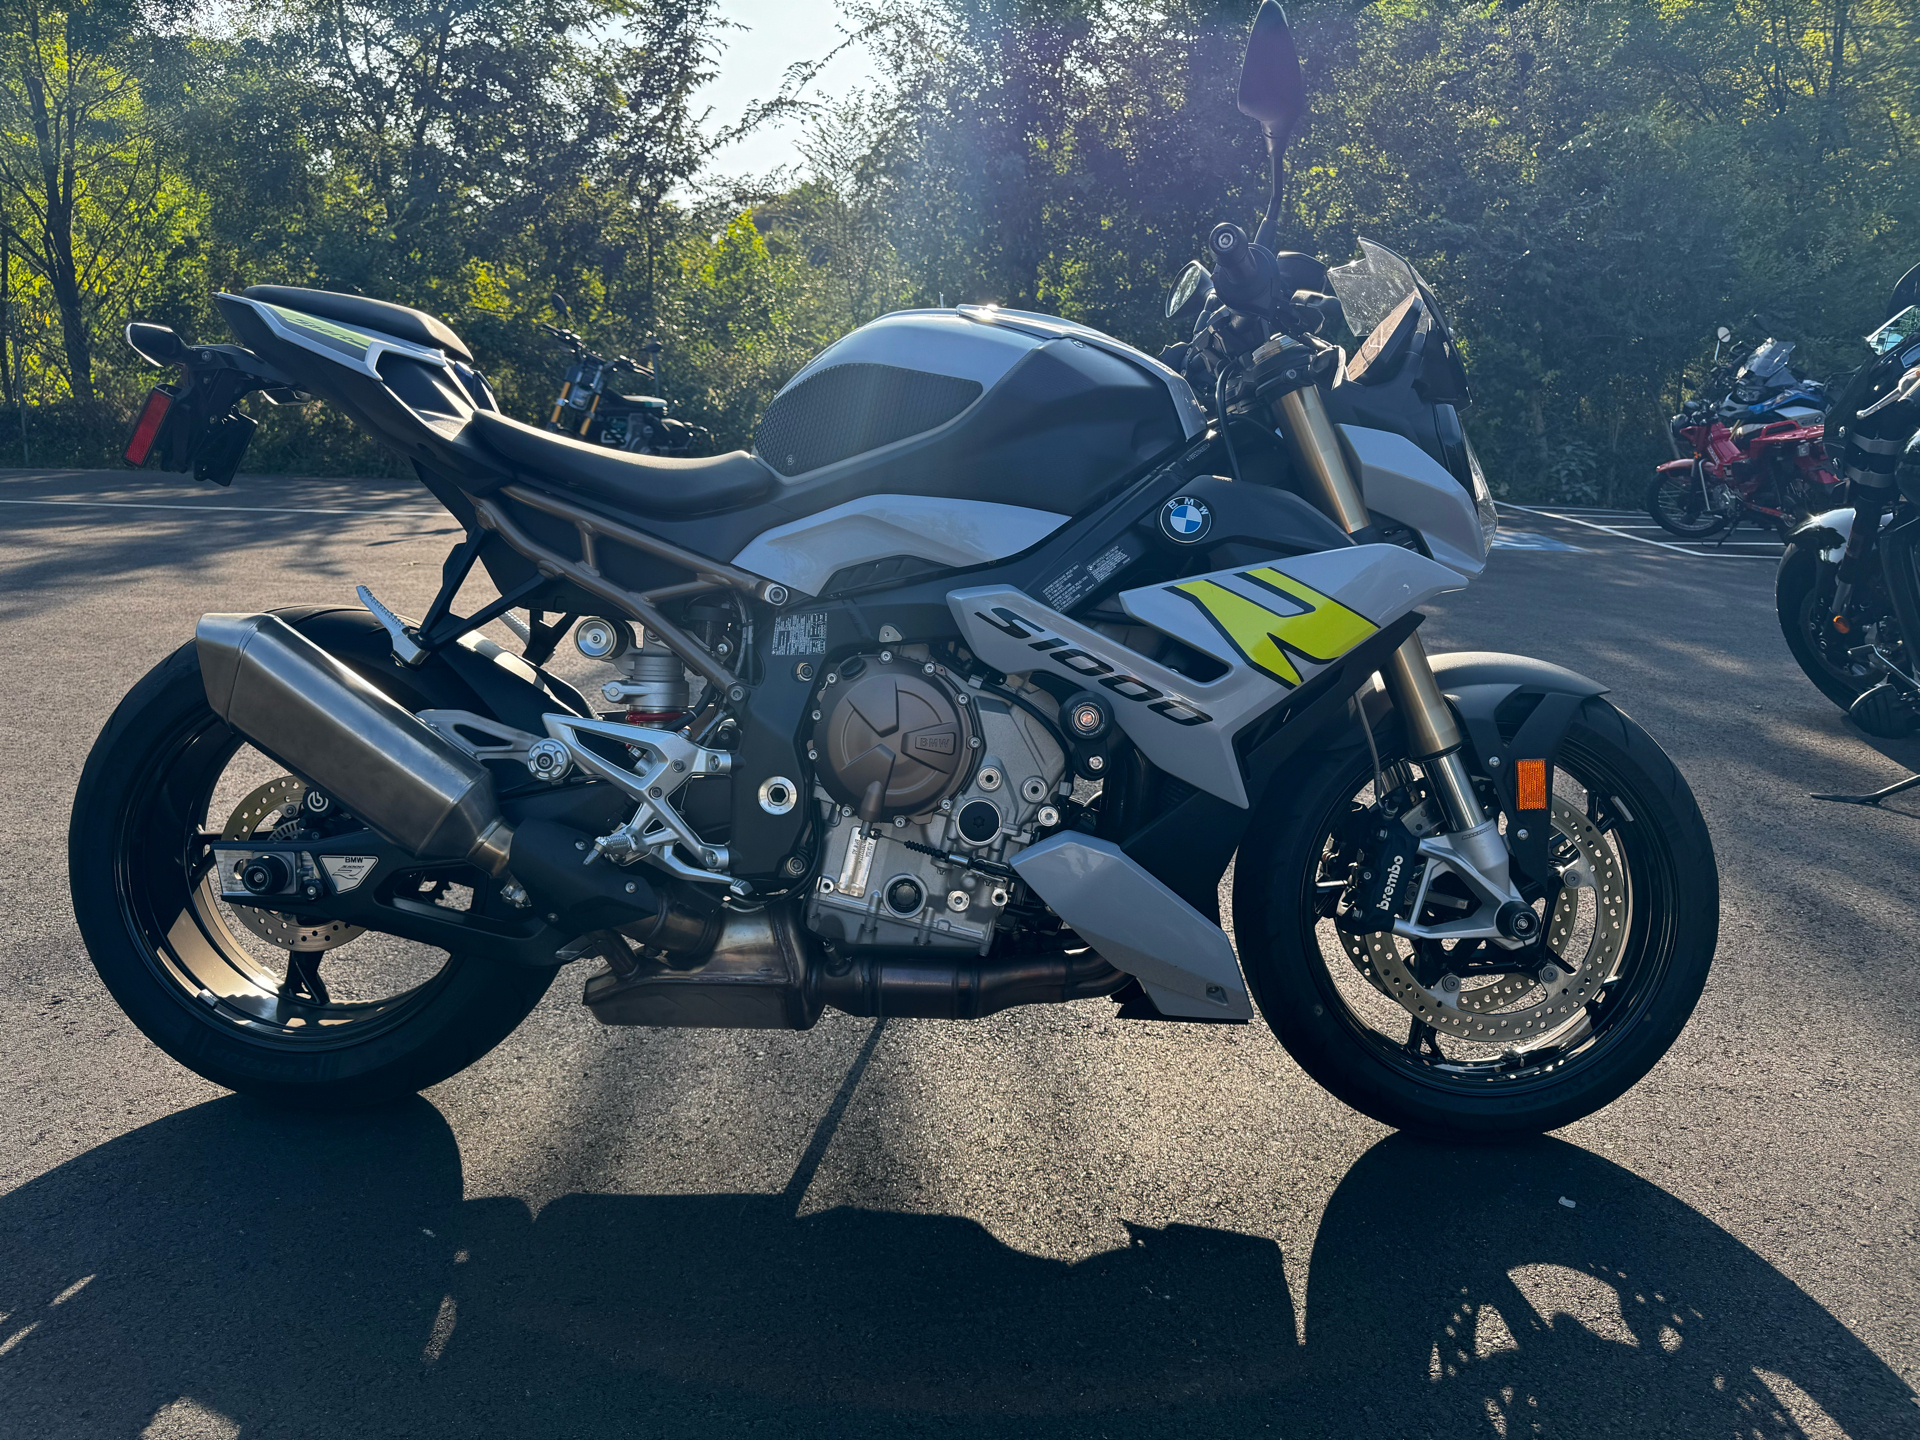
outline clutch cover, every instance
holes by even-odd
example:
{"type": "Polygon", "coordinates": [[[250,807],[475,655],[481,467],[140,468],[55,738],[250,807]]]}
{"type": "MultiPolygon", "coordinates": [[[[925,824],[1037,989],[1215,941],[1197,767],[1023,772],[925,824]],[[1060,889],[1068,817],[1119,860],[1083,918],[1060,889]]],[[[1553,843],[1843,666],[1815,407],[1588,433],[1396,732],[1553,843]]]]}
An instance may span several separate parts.
{"type": "Polygon", "coordinates": [[[820,782],[830,795],[865,821],[924,813],[961,788],[973,764],[976,747],[972,712],[943,678],[909,662],[851,662],[824,685],[814,739],[820,782]]]}

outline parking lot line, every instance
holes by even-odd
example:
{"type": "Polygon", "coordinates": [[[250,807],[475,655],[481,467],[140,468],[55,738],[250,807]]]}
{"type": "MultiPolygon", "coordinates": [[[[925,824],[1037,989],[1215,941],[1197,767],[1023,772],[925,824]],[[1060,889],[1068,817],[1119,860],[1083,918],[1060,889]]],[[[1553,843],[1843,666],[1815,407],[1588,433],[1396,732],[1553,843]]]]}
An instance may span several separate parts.
{"type": "MultiPolygon", "coordinates": [[[[1699,558],[1739,558],[1778,561],[1779,553],[1761,555],[1723,550],[1705,551],[1635,535],[1624,530],[1583,519],[1573,515],[1497,501],[1500,506],[1525,513],[1563,521],[1668,551],[1699,558]]],[[[1755,542],[1732,542],[1738,544],[1751,544],[1755,542]]]]}
{"type": "Polygon", "coordinates": [[[0,498],[0,504],[100,508],[128,508],[194,511],[225,511],[270,514],[325,514],[371,516],[386,518],[450,518],[447,512],[278,507],[200,504],[86,501],[59,499],[24,499],[0,498]]]}

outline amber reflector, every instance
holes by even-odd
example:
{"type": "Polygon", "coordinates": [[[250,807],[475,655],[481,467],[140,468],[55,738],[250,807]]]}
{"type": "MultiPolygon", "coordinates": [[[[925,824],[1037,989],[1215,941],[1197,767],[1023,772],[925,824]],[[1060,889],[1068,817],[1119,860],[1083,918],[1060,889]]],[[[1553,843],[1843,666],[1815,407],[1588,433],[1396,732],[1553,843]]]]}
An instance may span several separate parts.
{"type": "Polygon", "coordinates": [[[1547,808],[1546,762],[1542,759],[1525,759],[1515,762],[1515,774],[1517,797],[1517,810],[1539,810],[1547,808]]]}

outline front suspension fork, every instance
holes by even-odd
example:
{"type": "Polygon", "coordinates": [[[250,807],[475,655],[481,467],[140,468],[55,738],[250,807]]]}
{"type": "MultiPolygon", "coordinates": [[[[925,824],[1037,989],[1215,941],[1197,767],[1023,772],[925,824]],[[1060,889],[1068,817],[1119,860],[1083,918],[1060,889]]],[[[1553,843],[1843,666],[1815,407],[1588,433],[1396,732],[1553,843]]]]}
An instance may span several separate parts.
{"type": "MultiPolygon", "coordinates": [[[[1507,855],[1496,825],[1482,807],[1460,752],[1464,739],[1450,707],[1440,691],[1417,631],[1403,642],[1381,671],[1390,695],[1403,718],[1412,755],[1430,776],[1457,846],[1470,855],[1483,872],[1506,877],[1507,855]]],[[[1282,393],[1276,405],[1283,435],[1298,469],[1311,479],[1328,514],[1352,536],[1372,525],[1362,491],[1349,468],[1317,386],[1311,383],[1282,393]]]]}

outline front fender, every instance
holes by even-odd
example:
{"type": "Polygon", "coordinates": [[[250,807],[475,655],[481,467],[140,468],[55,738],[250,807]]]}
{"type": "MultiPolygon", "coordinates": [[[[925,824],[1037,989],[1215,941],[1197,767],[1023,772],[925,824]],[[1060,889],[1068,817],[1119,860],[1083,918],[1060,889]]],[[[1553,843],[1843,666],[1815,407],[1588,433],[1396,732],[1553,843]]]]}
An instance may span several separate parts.
{"type": "Polygon", "coordinates": [[[1584,701],[1606,693],[1607,687],[1563,666],[1522,656],[1487,652],[1462,652],[1433,656],[1430,660],[1438,685],[1455,710],[1468,741],[1470,770],[1492,781],[1508,822],[1506,837],[1513,860],[1530,879],[1547,886],[1555,879],[1549,858],[1549,829],[1540,813],[1518,810],[1515,761],[1537,759],[1546,763],[1550,795],[1554,765],[1566,731],[1584,701]]]}
{"type": "Polygon", "coordinates": [[[1850,507],[1830,511],[1807,519],[1790,534],[1787,553],[1792,554],[1799,550],[1814,549],[1821,561],[1833,565],[1839,564],[1851,533],[1855,510],[1850,507]]]}

